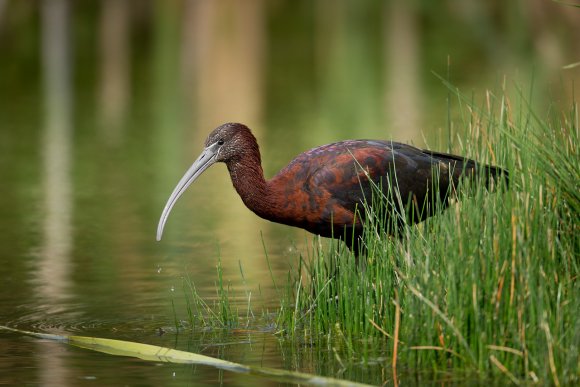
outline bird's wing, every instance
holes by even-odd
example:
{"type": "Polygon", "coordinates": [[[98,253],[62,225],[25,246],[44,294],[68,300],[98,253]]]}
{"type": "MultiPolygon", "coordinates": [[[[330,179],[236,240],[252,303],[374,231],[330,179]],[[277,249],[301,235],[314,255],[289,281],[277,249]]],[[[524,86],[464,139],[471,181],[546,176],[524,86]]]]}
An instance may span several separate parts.
{"type": "MultiPolygon", "coordinates": [[[[351,217],[351,222],[356,209],[362,210],[364,203],[371,205],[380,193],[377,189],[382,191],[382,201],[393,202],[398,202],[404,206],[412,199],[421,203],[427,196],[432,184],[433,168],[438,165],[438,160],[419,149],[409,145],[384,141],[361,141],[345,142],[342,150],[337,150],[312,172],[305,184],[307,190],[327,193],[326,207],[334,209],[335,215],[338,208],[351,217]]],[[[443,173],[438,182],[447,188],[448,181],[443,173]]]]}
{"type": "MultiPolygon", "coordinates": [[[[284,203],[279,221],[300,227],[321,235],[329,235],[328,224],[332,224],[336,227],[352,224],[358,209],[357,221],[364,215],[363,207],[365,203],[372,205],[377,192],[376,188],[381,188],[387,203],[406,206],[412,198],[420,209],[423,206],[430,190],[433,168],[440,163],[437,159],[417,148],[408,145],[386,141],[359,140],[339,142],[315,148],[300,155],[296,158],[276,176],[271,180],[280,188],[284,203]]],[[[440,179],[443,185],[447,184],[444,179],[440,179]]]]}
{"type": "Polygon", "coordinates": [[[326,208],[325,217],[333,216],[334,223],[352,222],[356,209],[362,210],[363,202],[372,200],[373,190],[373,184],[379,183],[386,173],[393,162],[392,158],[393,154],[392,149],[381,142],[353,141],[343,143],[329,150],[327,154],[322,157],[316,168],[310,171],[310,175],[304,185],[304,189],[319,197],[324,198],[326,208]],[[345,219],[340,219],[341,215],[345,219]]]}

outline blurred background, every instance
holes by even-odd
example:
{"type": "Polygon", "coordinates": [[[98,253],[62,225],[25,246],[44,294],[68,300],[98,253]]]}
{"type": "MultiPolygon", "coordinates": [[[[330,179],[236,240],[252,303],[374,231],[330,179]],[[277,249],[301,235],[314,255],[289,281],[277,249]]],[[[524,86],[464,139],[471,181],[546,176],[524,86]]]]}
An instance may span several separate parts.
{"type": "Polygon", "coordinates": [[[53,0],[0,0],[0,293],[0,323],[51,330],[97,327],[106,331],[143,316],[155,323],[133,322],[144,330],[173,318],[168,301],[184,275],[191,276],[201,292],[213,297],[216,261],[220,255],[226,277],[239,285],[241,265],[249,288],[275,304],[263,243],[270,256],[275,277],[285,278],[289,260],[308,251],[312,238],[307,233],[261,220],[245,208],[232,187],[225,167],[219,165],[206,172],[178,202],[167,224],[163,242],[154,242],[158,217],[175,184],[201,150],[205,136],[218,125],[231,121],[243,122],[253,129],[261,146],[266,177],[270,177],[298,153],[321,144],[351,138],[383,138],[446,150],[450,141],[465,130],[453,122],[459,104],[437,76],[447,79],[482,106],[488,97],[519,84],[540,114],[569,106],[580,77],[580,67],[567,66],[580,61],[580,9],[549,0],[346,1],[336,0],[113,0],[91,1],[53,0]]]}

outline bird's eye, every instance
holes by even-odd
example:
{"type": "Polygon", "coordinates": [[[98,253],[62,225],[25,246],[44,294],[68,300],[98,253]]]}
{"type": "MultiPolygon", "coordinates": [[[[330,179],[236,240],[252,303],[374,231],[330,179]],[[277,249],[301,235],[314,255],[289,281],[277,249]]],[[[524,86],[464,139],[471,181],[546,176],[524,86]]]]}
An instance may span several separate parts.
{"type": "Polygon", "coordinates": [[[220,145],[220,146],[224,144],[224,140],[222,139],[221,138],[218,142],[217,141],[218,145],[220,145]]]}

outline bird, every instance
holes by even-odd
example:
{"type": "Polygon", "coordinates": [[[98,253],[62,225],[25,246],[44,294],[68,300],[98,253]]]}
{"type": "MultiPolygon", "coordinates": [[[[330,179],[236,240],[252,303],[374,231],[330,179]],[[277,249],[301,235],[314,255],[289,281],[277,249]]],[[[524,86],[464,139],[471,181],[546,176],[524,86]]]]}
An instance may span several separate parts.
{"type": "Polygon", "coordinates": [[[488,187],[502,175],[507,179],[507,171],[499,167],[482,164],[461,156],[421,149],[404,143],[381,140],[346,140],[316,147],[300,154],[269,180],[265,179],[257,140],[248,127],[240,123],[225,123],[212,131],[206,139],[204,149],[180,180],[168,199],[159,220],[156,238],[159,242],[170,213],[176,202],[190,185],[210,166],[219,162],[226,164],[233,185],[246,207],[262,218],[286,225],[301,228],[319,236],[342,239],[357,258],[366,250],[362,239],[365,220],[381,200],[387,209],[386,214],[395,226],[388,232],[395,235],[399,229],[422,221],[447,207],[457,187],[463,179],[483,174],[482,182],[488,187]]]}

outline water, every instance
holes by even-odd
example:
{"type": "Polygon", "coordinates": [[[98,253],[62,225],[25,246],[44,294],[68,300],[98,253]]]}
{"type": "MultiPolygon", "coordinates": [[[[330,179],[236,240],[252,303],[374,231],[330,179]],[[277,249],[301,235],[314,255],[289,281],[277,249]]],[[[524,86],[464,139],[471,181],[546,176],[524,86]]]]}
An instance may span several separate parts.
{"type": "MultiPolygon", "coordinates": [[[[40,332],[114,338],[189,350],[246,364],[296,370],[376,384],[393,382],[383,343],[363,343],[356,351],[365,355],[345,364],[339,358],[343,343],[287,342],[275,333],[275,312],[281,303],[271,278],[284,287],[289,269],[301,254],[306,255],[313,238],[305,232],[259,219],[244,207],[231,185],[224,165],[213,166],[180,199],[169,218],[162,242],[154,241],[158,217],[175,184],[201,150],[205,135],[222,122],[241,121],[253,128],[261,145],[266,176],[271,176],[299,152],[321,144],[349,138],[392,138],[421,145],[424,138],[434,147],[445,150],[448,139],[461,130],[454,126],[448,133],[447,90],[430,72],[446,75],[451,57],[451,80],[484,101],[484,89],[498,89],[498,74],[520,77],[525,88],[535,68],[535,88],[544,96],[553,83],[565,85],[578,74],[577,69],[561,72],[559,67],[579,57],[572,30],[580,24],[547,16],[542,30],[525,38],[509,29],[479,21],[472,36],[463,32],[474,25],[468,5],[459,14],[445,7],[412,9],[379,5],[365,6],[339,2],[331,9],[316,1],[314,6],[281,1],[271,8],[258,1],[243,9],[230,2],[159,2],[154,6],[118,1],[92,7],[75,6],[66,17],[66,2],[45,0],[46,8],[36,3],[0,1],[0,217],[0,325],[40,332]],[[249,300],[254,317],[239,329],[188,328],[183,281],[191,279],[204,302],[215,303],[218,259],[222,265],[224,281],[234,291],[234,306],[244,318],[249,300]],[[546,40],[528,41],[556,23],[561,27],[549,51],[529,52],[522,48],[546,40]],[[520,49],[489,49],[506,37],[520,49]],[[406,29],[395,22],[407,19],[406,29]]],[[[0,331],[0,384],[27,385],[158,385],[256,383],[256,377],[229,373],[207,367],[154,363],[102,354],[53,342],[0,331]]],[[[409,370],[405,380],[411,384],[432,379],[409,370]]],[[[506,24],[517,25],[528,19],[510,14],[506,24]]]]}
{"type": "MultiPolygon", "coordinates": [[[[42,138],[43,129],[29,109],[42,102],[32,96],[26,109],[4,102],[2,116],[13,116],[10,129],[2,132],[2,181],[1,228],[0,307],[1,324],[30,331],[115,338],[198,351],[218,356],[224,353],[235,360],[280,366],[277,340],[272,334],[258,333],[249,340],[246,335],[226,332],[218,336],[187,331],[175,332],[175,319],[187,319],[184,290],[184,276],[194,280],[199,294],[211,305],[215,297],[216,265],[221,254],[225,279],[242,292],[253,292],[252,302],[259,316],[266,307],[274,310],[276,301],[270,297],[272,286],[259,232],[263,229],[276,276],[288,267],[283,263],[292,256],[292,241],[300,238],[281,227],[270,227],[267,223],[256,220],[240,206],[237,217],[228,223],[222,217],[228,214],[217,199],[210,206],[205,200],[223,190],[226,202],[237,203],[223,169],[210,172],[195,191],[179,204],[168,225],[167,235],[161,243],[154,242],[156,224],[164,202],[181,170],[177,166],[171,183],[157,187],[149,182],[152,172],[145,153],[127,159],[132,147],[141,147],[131,141],[113,148],[81,132],[73,141],[69,174],[53,184],[69,185],[69,197],[54,197],[42,174],[47,155],[42,138]],[[231,227],[222,227],[224,239],[214,233],[220,222],[231,227]],[[243,268],[247,285],[243,285],[239,265],[243,268]],[[251,237],[248,224],[257,225],[251,237]]],[[[157,365],[131,359],[120,359],[56,343],[3,332],[0,336],[0,384],[74,385],[94,381],[104,384],[117,384],[121,379],[136,384],[147,383],[162,385],[194,380],[210,384],[235,377],[216,370],[174,365],[157,365]]],[[[78,125],[95,129],[81,119],[78,125]]],[[[266,328],[265,323],[259,322],[257,328],[266,328]]]]}

